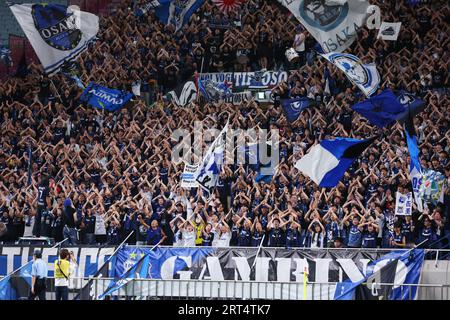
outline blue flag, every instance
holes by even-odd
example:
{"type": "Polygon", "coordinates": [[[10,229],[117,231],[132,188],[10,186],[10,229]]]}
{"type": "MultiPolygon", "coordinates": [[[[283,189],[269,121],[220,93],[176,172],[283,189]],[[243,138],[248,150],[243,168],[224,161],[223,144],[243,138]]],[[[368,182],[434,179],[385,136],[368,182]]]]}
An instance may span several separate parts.
{"type": "Polygon", "coordinates": [[[30,261],[18,270],[11,274],[5,277],[0,280],[0,300],[17,300],[20,298],[28,297],[30,291],[31,285],[31,281],[32,261],[30,261]]]}
{"type": "Polygon", "coordinates": [[[181,29],[183,25],[187,23],[192,15],[206,0],[172,0],[170,1],[160,1],[160,5],[155,10],[156,15],[160,21],[167,24],[171,24],[175,25],[177,31],[181,29]]]}
{"type": "Polygon", "coordinates": [[[132,98],[133,94],[114,89],[110,89],[106,87],[104,87],[92,82],[85,90],[79,100],[86,102],[90,105],[95,108],[102,109],[109,111],[116,111],[120,109],[132,98]]]}
{"type": "Polygon", "coordinates": [[[366,274],[362,280],[355,282],[348,280],[338,283],[336,286],[334,298],[336,300],[372,299],[403,300],[415,299],[417,288],[416,286],[397,286],[397,287],[382,285],[377,285],[377,283],[394,283],[397,275],[404,280],[402,284],[414,285],[419,283],[421,269],[423,264],[424,256],[424,250],[420,249],[414,249],[410,251],[399,250],[393,251],[370,263],[367,268],[366,274]]]}
{"type": "Polygon", "coordinates": [[[305,97],[301,97],[299,98],[282,100],[281,103],[287,119],[291,123],[296,121],[299,117],[302,111],[309,107],[312,104],[311,99],[305,97]]]}
{"type": "Polygon", "coordinates": [[[352,109],[359,113],[366,118],[372,123],[378,127],[383,128],[391,124],[397,120],[400,116],[404,114],[405,110],[405,106],[400,103],[394,93],[389,89],[385,89],[378,95],[369,98],[362,102],[356,104],[352,106],[352,109]]]}
{"type": "Polygon", "coordinates": [[[103,299],[105,296],[110,295],[114,292],[125,286],[126,284],[134,279],[144,278],[148,278],[148,272],[150,261],[150,257],[148,253],[142,256],[135,264],[118,279],[111,284],[105,292],[98,297],[99,299],[103,299]]]}
{"type": "Polygon", "coordinates": [[[425,102],[422,100],[409,93],[404,91],[399,91],[401,92],[396,93],[397,99],[404,108],[404,112],[398,115],[396,120],[402,123],[408,121],[408,119],[412,118],[421,112],[425,109],[425,102]]]}
{"type": "Polygon", "coordinates": [[[317,145],[311,148],[311,150],[295,164],[295,168],[311,178],[315,183],[321,187],[335,187],[343,177],[346,171],[356,159],[377,137],[366,140],[361,140],[349,138],[337,138],[334,140],[323,140],[317,145]]]}

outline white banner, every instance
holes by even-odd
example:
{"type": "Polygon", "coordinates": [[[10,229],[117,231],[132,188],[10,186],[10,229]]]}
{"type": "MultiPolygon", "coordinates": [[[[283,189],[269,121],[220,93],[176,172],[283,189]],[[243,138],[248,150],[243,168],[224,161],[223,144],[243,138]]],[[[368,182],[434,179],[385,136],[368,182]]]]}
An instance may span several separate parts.
{"type": "Polygon", "coordinates": [[[288,77],[288,72],[284,71],[258,71],[256,72],[241,72],[209,73],[204,73],[200,74],[200,80],[211,80],[215,82],[222,82],[226,81],[233,84],[233,91],[237,88],[247,88],[251,86],[255,86],[256,83],[258,83],[262,86],[268,87],[272,87],[277,85],[283,81],[287,81],[288,77]]]}
{"type": "Polygon", "coordinates": [[[46,73],[50,74],[58,71],[61,66],[65,61],[74,59],[82,52],[86,49],[87,44],[97,35],[99,28],[99,19],[96,15],[86,12],[80,11],[78,7],[74,6],[67,6],[56,4],[17,4],[10,6],[10,8],[34,49],[43,66],[46,73]]]}
{"type": "Polygon", "coordinates": [[[406,194],[402,194],[398,192],[397,191],[396,196],[395,215],[411,215],[412,213],[412,193],[410,192],[406,194]]]}
{"type": "Polygon", "coordinates": [[[225,102],[230,103],[231,103],[234,105],[239,105],[246,101],[250,100],[252,97],[252,95],[250,91],[243,91],[245,92],[234,93],[229,97],[225,99],[225,102]]]}
{"type": "Polygon", "coordinates": [[[181,187],[184,188],[194,188],[198,187],[198,182],[196,181],[196,177],[195,175],[197,171],[199,165],[197,164],[195,165],[185,164],[183,174],[182,172],[181,179],[181,187]]]}
{"type": "Polygon", "coordinates": [[[379,30],[379,32],[377,38],[380,39],[391,41],[397,41],[398,37],[401,27],[401,22],[394,23],[386,22],[383,21],[379,30]]]}
{"type": "Polygon", "coordinates": [[[308,31],[319,43],[325,52],[342,52],[350,46],[356,38],[357,31],[365,24],[368,15],[367,10],[370,2],[362,0],[349,0],[345,1],[327,0],[277,0],[284,6],[289,9],[292,13],[308,31]]]}

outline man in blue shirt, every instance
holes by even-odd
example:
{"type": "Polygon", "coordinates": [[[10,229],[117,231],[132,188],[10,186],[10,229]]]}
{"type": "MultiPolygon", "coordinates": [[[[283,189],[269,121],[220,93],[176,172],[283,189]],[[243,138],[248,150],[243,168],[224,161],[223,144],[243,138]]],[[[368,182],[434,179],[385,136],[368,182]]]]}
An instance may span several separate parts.
{"type": "Polygon", "coordinates": [[[29,300],[34,300],[37,296],[41,300],[46,300],[46,280],[48,273],[48,268],[46,263],[42,259],[42,254],[40,250],[36,249],[33,254],[34,258],[31,275],[32,275],[31,291],[30,293],[29,300]]]}

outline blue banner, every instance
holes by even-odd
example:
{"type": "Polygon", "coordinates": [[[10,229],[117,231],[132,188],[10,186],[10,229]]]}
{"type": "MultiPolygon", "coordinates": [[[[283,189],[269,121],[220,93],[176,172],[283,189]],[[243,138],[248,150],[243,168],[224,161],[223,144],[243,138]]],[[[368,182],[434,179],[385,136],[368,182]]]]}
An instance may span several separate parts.
{"type": "Polygon", "coordinates": [[[302,111],[311,106],[311,99],[304,97],[299,97],[301,98],[282,100],[281,103],[287,119],[291,123],[296,121],[299,117],[302,111]]]}
{"type": "Polygon", "coordinates": [[[95,108],[102,109],[109,111],[116,111],[120,109],[132,98],[133,94],[114,89],[107,88],[92,82],[85,90],[80,98],[81,101],[86,102],[90,105],[95,108]]]}
{"type": "MultiPolygon", "coordinates": [[[[379,259],[374,261],[368,265],[365,277],[361,280],[357,282],[353,282],[349,280],[341,282],[336,285],[335,295],[334,300],[351,300],[355,298],[355,291],[362,283],[366,282],[368,278],[377,272],[391,261],[398,259],[398,264],[394,275],[402,278],[402,284],[418,284],[419,282],[421,270],[424,259],[424,249],[414,249],[409,252],[402,250],[393,251],[383,256],[379,259]]],[[[390,300],[404,300],[415,299],[417,291],[417,286],[396,286],[394,285],[390,291],[388,298],[390,300]]]]}
{"type": "Polygon", "coordinates": [[[176,31],[180,30],[183,25],[187,23],[192,15],[206,0],[183,0],[179,1],[177,0],[173,0],[169,2],[164,1],[160,1],[160,5],[155,10],[156,15],[163,23],[175,25],[176,31]]]}

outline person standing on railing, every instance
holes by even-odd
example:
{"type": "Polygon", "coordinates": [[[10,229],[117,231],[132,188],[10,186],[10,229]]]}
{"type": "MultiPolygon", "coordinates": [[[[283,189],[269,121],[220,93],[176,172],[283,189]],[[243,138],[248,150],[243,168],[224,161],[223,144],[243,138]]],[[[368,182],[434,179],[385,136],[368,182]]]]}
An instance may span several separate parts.
{"type": "Polygon", "coordinates": [[[69,260],[70,256],[68,249],[62,249],[60,252],[60,259],[56,260],[54,266],[55,286],[56,300],[68,300],[68,291],[70,272],[70,264],[69,260]]]}
{"type": "Polygon", "coordinates": [[[42,254],[40,250],[36,249],[33,254],[34,260],[32,266],[32,270],[31,274],[32,278],[30,295],[28,300],[34,300],[37,296],[41,300],[46,300],[46,279],[48,274],[48,270],[47,265],[42,259],[42,254]]]}

